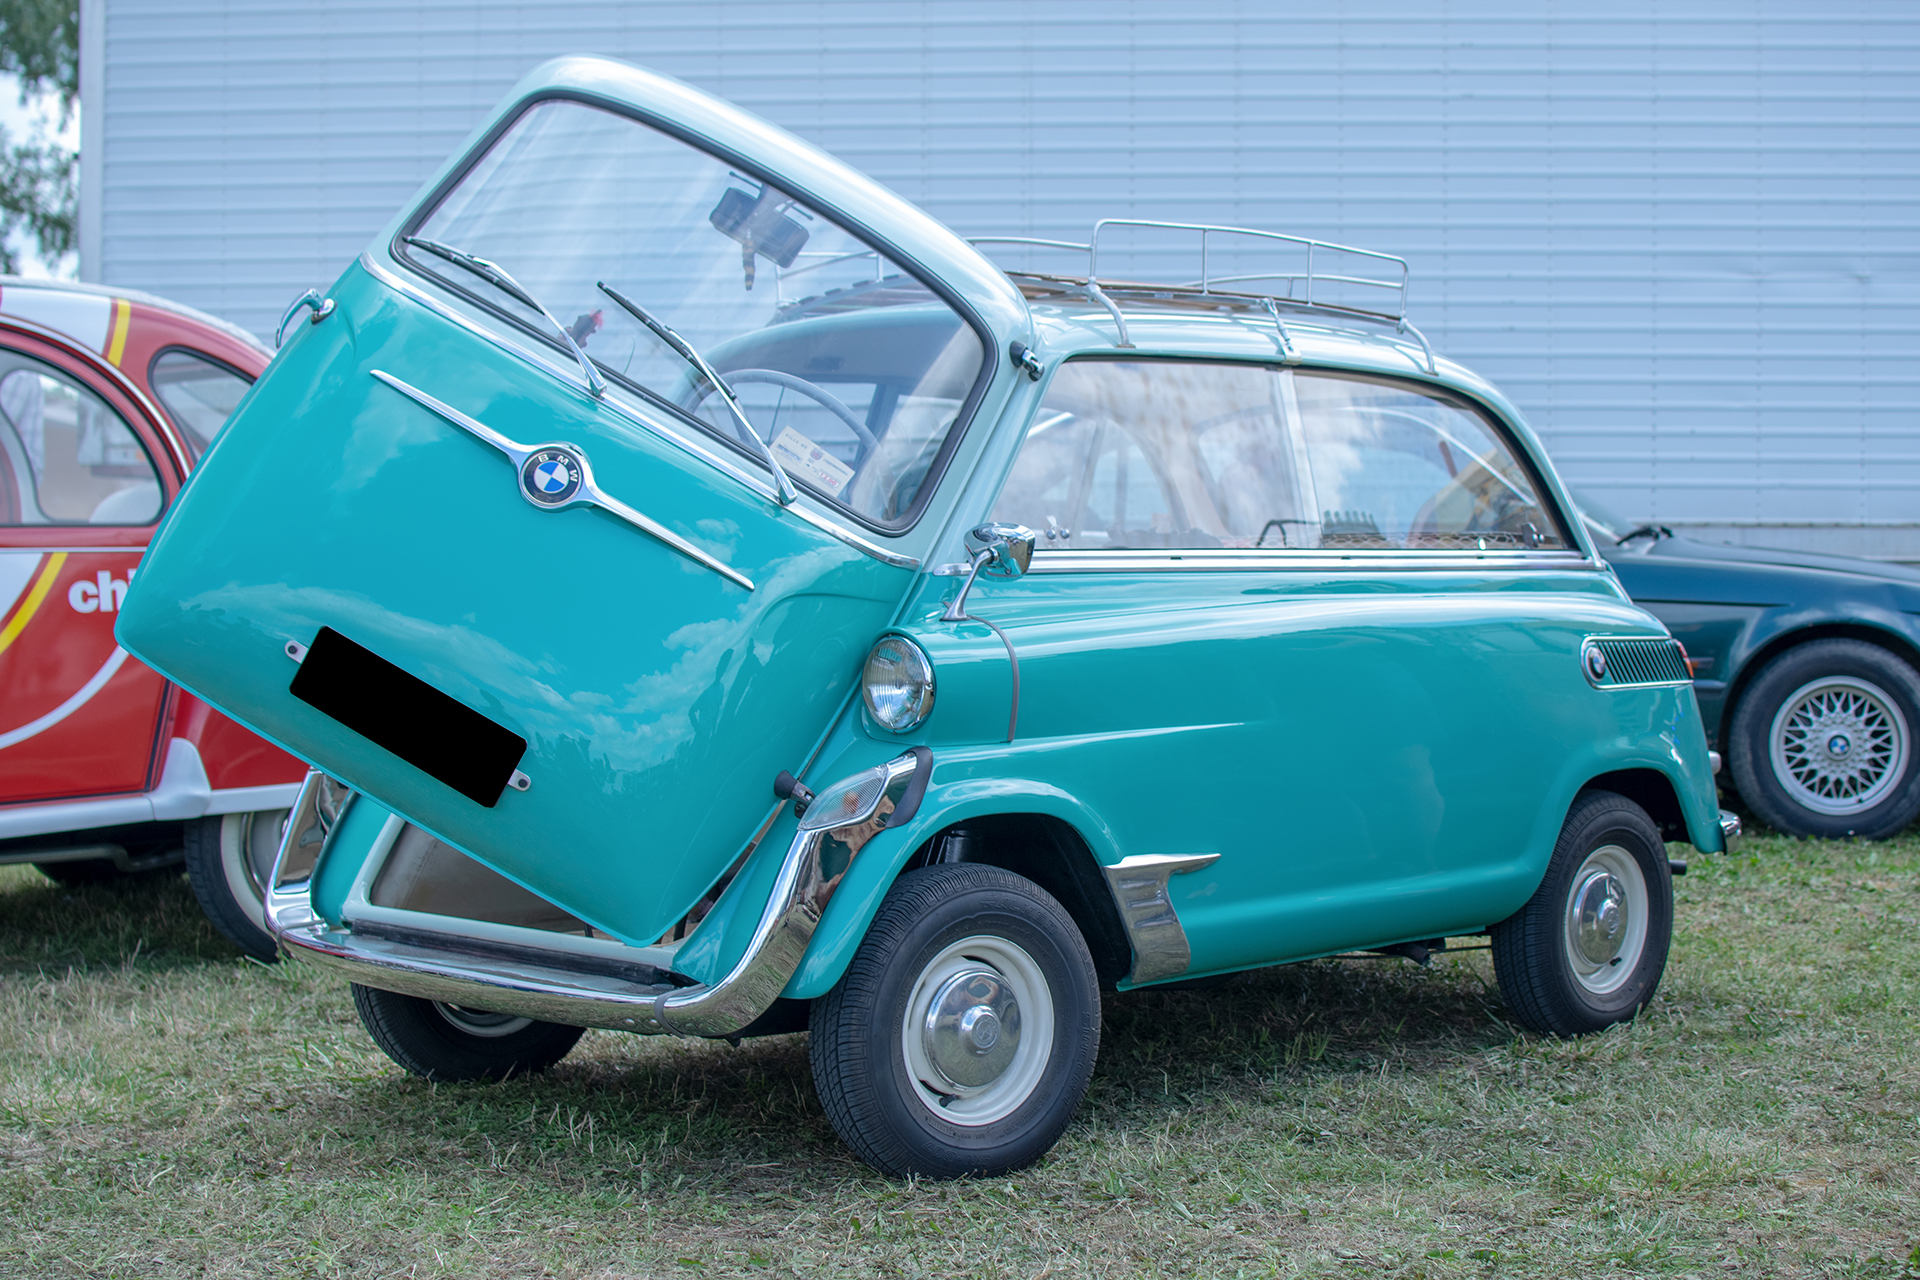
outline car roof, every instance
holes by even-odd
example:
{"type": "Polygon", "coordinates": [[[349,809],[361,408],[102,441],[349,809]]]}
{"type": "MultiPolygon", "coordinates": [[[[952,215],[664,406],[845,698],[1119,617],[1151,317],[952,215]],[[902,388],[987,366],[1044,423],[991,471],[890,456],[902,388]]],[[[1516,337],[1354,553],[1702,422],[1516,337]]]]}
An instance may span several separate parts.
{"type": "MultiPolygon", "coordinates": [[[[0,275],[0,313],[16,313],[66,333],[97,350],[104,348],[104,341],[93,341],[91,334],[75,331],[74,322],[62,323],[59,314],[36,314],[39,308],[18,308],[8,304],[8,297],[28,290],[47,300],[57,300],[61,295],[74,300],[126,300],[214,329],[270,358],[273,353],[257,336],[235,324],[183,304],[142,291],[91,283],[0,275]]],[[[106,313],[102,310],[100,323],[104,325],[106,313]]]]}

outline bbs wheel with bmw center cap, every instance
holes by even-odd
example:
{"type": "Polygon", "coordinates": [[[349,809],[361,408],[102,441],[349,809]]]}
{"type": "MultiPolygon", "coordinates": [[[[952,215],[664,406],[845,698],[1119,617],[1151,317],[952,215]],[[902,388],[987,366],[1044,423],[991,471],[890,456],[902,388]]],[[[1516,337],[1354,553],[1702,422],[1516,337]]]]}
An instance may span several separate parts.
{"type": "Polygon", "coordinates": [[[1594,790],[1578,797],[1568,813],[1541,885],[1521,910],[1491,929],[1492,957],[1499,987],[1522,1025],[1542,1034],[1571,1037],[1631,1019],[1652,999],[1664,971],[1672,928],[1672,875],[1660,831],[1640,805],[1614,793],[1594,790]]]}
{"type": "Polygon", "coordinates": [[[355,1006],[368,1033],[388,1056],[411,1073],[439,1083],[487,1079],[500,1080],[544,1071],[567,1055],[584,1033],[584,1028],[549,1023],[518,1016],[478,1010],[355,984],[351,985],[355,1006]]]}
{"type": "Polygon", "coordinates": [[[1728,733],[1729,766],[1737,789],[1757,816],[1778,830],[1806,837],[1880,839],[1896,834],[1920,814],[1920,755],[1913,736],[1920,727],[1920,676],[1899,656],[1874,644],[1848,639],[1822,639],[1799,645],[1767,662],[1741,696],[1728,733]]]}
{"type": "Polygon", "coordinates": [[[883,1173],[941,1178],[1002,1173],[1031,1164],[1055,1144],[1087,1091],[1099,1043],[1100,1007],[1097,973],[1080,931],[1058,902],[1032,882],[1000,868],[961,862],[907,872],[891,888],[845,975],[811,1010],[809,1054],[818,1093],[835,1130],[859,1156],[883,1173]]]}

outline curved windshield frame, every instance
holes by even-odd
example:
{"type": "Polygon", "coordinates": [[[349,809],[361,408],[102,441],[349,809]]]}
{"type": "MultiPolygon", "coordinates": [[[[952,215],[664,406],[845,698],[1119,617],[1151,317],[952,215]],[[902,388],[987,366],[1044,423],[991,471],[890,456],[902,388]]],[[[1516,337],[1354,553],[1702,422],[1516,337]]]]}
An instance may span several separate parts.
{"type": "Polygon", "coordinates": [[[527,100],[482,142],[406,223],[390,248],[394,258],[573,362],[573,354],[547,318],[473,272],[409,241],[426,239],[498,264],[566,328],[609,384],[668,413],[668,424],[702,446],[718,443],[765,471],[763,453],[700,373],[598,287],[603,282],[675,330],[731,384],[750,423],[795,484],[870,529],[893,535],[909,530],[925,509],[994,371],[991,338],[970,307],[911,272],[880,239],[836,220],[752,165],[626,106],[579,94],[548,94],[527,100]]]}

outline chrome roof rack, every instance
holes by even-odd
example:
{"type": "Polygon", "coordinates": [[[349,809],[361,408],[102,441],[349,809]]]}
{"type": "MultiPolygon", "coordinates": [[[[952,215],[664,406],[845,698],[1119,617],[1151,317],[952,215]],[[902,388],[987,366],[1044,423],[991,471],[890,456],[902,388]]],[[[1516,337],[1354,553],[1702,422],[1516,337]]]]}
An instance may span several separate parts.
{"type": "Polygon", "coordinates": [[[1132,347],[1124,313],[1114,297],[1179,295],[1237,301],[1265,311],[1273,321],[1283,358],[1290,364],[1298,358],[1280,310],[1281,305],[1387,325],[1419,342],[1428,373],[1437,372],[1430,342],[1406,319],[1409,267],[1405,258],[1341,244],[1257,229],[1145,219],[1099,219],[1086,243],[1021,236],[980,236],[967,239],[972,246],[1013,245],[1086,254],[1085,276],[1062,276],[1030,271],[1005,271],[1011,277],[1026,277],[1073,287],[1104,308],[1115,321],[1119,348],[1132,347]],[[1099,269],[1102,233],[1120,228],[1198,233],[1198,276],[1166,281],[1102,278],[1099,269]],[[1304,249],[1304,260],[1297,270],[1214,273],[1215,239],[1221,237],[1239,237],[1304,249]],[[1345,269],[1325,269],[1330,255],[1336,268],[1357,258],[1363,264],[1345,269]],[[1327,297],[1329,288],[1340,291],[1340,300],[1327,297]]]}

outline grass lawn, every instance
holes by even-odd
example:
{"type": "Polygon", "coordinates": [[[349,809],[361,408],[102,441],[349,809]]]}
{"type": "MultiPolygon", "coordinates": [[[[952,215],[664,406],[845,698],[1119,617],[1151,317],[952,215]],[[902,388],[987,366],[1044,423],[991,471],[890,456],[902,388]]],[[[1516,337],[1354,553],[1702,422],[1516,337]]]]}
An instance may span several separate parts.
{"type": "Polygon", "coordinates": [[[954,1184],[889,1183],[839,1146],[814,1099],[801,1036],[749,1041],[739,1049],[593,1033],[549,1076],[504,1085],[432,1087],[401,1074],[365,1037],[339,981],[243,961],[202,922],[182,879],[67,891],[26,868],[0,868],[0,1269],[5,1277],[938,1275],[1465,1276],[1765,1275],[1920,1277],[1920,833],[1881,846],[1748,837],[1731,857],[1696,856],[1678,884],[1676,948],[1658,1001],[1637,1024],[1571,1043],[1515,1033],[1482,952],[1439,957],[1424,971],[1400,960],[1322,962],[1246,975],[1217,990],[1109,997],[1101,1059],[1087,1105],[1050,1158],[1016,1177],[954,1184]]]}

